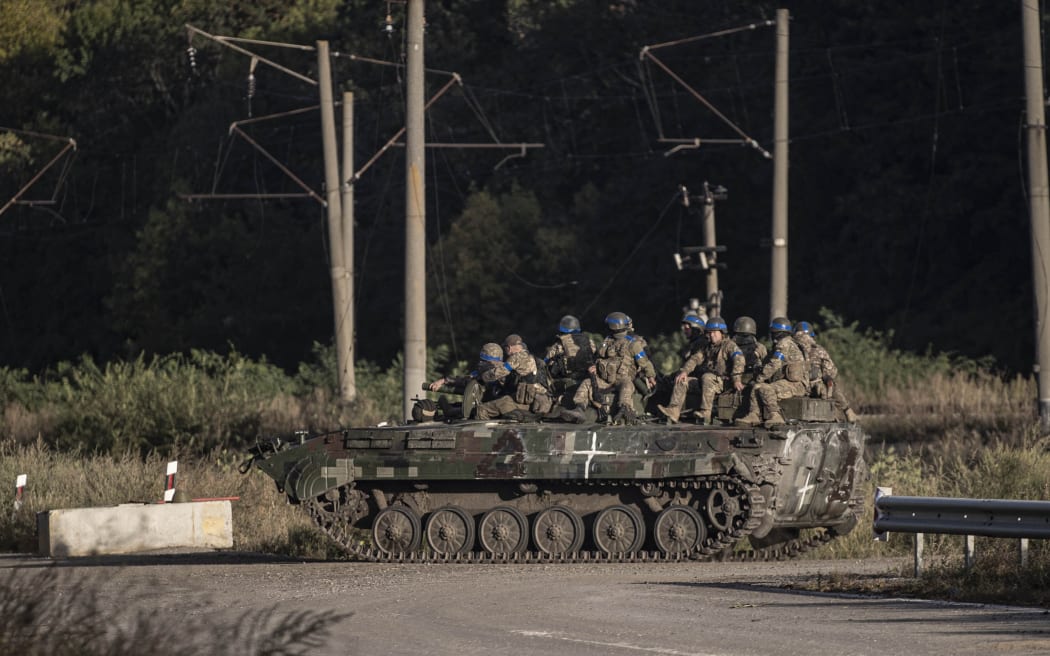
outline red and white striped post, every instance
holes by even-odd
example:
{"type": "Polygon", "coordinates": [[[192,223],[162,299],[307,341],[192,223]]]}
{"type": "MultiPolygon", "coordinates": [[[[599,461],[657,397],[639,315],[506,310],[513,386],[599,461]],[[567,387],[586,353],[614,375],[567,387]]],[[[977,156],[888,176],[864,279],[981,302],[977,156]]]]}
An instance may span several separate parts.
{"type": "Polygon", "coordinates": [[[23,492],[27,482],[27,474],[19,474],[16,478],[16,493],[14,503],[14,508],[16,511],[20,509],[22,505],[23,492]]]}
{"type": "Polygon", "coordinates": [[[177,461],[171,461],[167,463],[165,489],[163,499],[165,503],[169,503],[173,501],[175,492],[177,468],[177,461]]]}

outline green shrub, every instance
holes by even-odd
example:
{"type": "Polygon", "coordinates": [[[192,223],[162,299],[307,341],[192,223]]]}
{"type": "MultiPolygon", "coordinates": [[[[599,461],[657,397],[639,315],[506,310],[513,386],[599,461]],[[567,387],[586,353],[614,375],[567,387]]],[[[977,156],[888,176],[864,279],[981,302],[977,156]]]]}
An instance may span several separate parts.
{"type": "Polygon", "coordinates": [[[234,352],[225,356],[194,350],[188,356],[174,355],[99,365],[86,356],[76,364],[62,363],[54,372],[55,381],[49,384],[49,399],[60,409],[51,442],[58,448],[105,452],[137,451],[142,453],[157,450],[167,453],[202,452],[224,445],[241,445],[259,433],[262,411],[269,399],[291,390],[289,379],[277,368],[265,362],[253,362],[234,352]]]}

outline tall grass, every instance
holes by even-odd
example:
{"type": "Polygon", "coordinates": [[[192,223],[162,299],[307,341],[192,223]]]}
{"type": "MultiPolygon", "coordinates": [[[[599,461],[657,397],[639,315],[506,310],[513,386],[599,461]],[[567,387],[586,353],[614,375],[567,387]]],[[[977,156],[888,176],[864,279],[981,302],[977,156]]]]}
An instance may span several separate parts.
{"type": "MultiPolygon", "coordinates": [[[[0,481],[13,483],[17,474],[26,474],[28,481],[21,508],[12,511],[13,496],[4,500],[0,512],[0,551],[36,551],[36,513],[47,510],[115,505],[125,503],[152,503],[162,499],[166,459],[154,453],[144,457],[129,453],[114,455],[56,451],[39,441],[28,445],[0,444],[0,481]]],[[[179,460],[178,487],[193,498],[238,497],[233,503],[234,550],[278,554],[309,558],[324,558],[332,555],[331,546],[315,532],[305,513],[287,503],[270,478],[255,469],[243,476],[236,468],[246,458],[242,453],[220,450],[207,456],[197,456],[179,460]]]]}

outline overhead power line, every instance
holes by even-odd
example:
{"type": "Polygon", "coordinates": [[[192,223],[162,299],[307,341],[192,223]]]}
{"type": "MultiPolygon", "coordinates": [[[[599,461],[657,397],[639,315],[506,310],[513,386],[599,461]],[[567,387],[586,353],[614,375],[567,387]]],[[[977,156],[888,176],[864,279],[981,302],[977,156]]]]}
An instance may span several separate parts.
{"type": "MultiPolygon", "coordinates": [[[[772,154],[759,145],[757,141],[751,137],[659,58],[653,54],[653,50],[741,32],[774,25],[774,21],[766,21],[744,26],[652,45],[643,46],[639,54],[639,59],[643,61],[647,59],[656,65],[740,137],[735,140],[720,140],[719,143],[738,143],[752,147],[759,152],[767,159],[772,159],[772,154]]],[[[657,104],[654,98],[650,99],[649,104],[660,134],[660,143],[674,143],[679,144],[670,150],[666,155],[672,154],[686,147],[698,148],[706,139],[695,137],[687,139],[667,139],[664,135],[660,122],[657,104]]],[[[643,79],[643,85],[649,93],[652,81],[647,85],[643,79]]]]}

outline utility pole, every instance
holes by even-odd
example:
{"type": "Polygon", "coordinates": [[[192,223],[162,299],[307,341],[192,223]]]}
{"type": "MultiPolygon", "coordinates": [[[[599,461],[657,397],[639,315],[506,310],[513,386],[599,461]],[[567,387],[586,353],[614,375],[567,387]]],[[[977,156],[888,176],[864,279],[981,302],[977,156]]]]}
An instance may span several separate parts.
{"type": "Polygon", "coordinates": [[[341,398],[345,401],[353,401],[356,397],[355,357],[356,339],[354,276],[355,271],[354,254],[354,185],[350,183],[354,173],[354,160],[353,156],[354,136],[353,92],[344,92],[342,121],[343,135],[342,173],[341,180],[341,221],[343,256],[346,284],[346,303],[342,323],[348,327],[349,334],[346,367],[341,369],[340,386],[341,398]]]}
{"type": "Polygon", "coordinates": [[[771,261],[770,318],[788,316],[788,104],[789,11],[783,8],[777,10],[776,17],[775,105],[774,110],[774,164],[771,261]]]}
{"type": "Polygon", "coordinates": [[[406,167],[405,272],[403,416],[406,420],[411,417],[412,397],[420,391],[426,375],[425,219],[425,185],[424,60],[424,0],[407,0],[406,71],[406,167]]]}
{"type": "Polygon", "coordinates": [[[717,246],[715,224],[715,199],[725,199],[726,193],[724,188],[718,188],[713,191],[706,180],[703,185],[703,227],[704,247],[710,250],[708,265],[706,272],[706,286],[708,317],[721,316],[721,305],[722,295],[719,289],[717,258],[717,246]]]}
{"type": "MultiPolygon", "coordinates": [[[[716,201],[725,200],[728,196],[726,188],[719,186],[712,187],[706,180],[703,184],[703,194],[699,196],[691,196],[688,189],[683,185],[679,186],[683,207],[690,208],[693,199],[702,201],[702,220],[703,246],[683,246],[680,251],[673,255],[677,270],[701,270],[705,272],[706,286],[706,295],[703,307],[707,317],[720,316],[721,310],[722,294],[719,289],[717,269],[726,266],[718,261],[718,253],[725,252],[726,248],[716,243],[715,219],[714,205],[716,201]]],[[[699,310],[700,300],[693,297],[690,301],[690,308],[699,310]]]]}
{"type": "Polygon", "coordinates": [[[1048,315],[1048,288],[1050,284],[1050,201],[1048,197],[1047,151],[1042,62],[1039,7],[1038,0],[1021,0],[1023,35],[1026,103],[1026,119],[1029,201],[1033,271],[1036,361],[1034,366],[1038,387],[1038,410],[1040,431],[1043,435],[1050,433],[1050,341],[1048,315]]]}
{"type": "Polygon", "coordinates": [[[352,396],[346,380],[346,372],[353,367],[350,358],[352,327],[345,321],[349,302],[347,272],[345,267],[342,224],[343,218],[341,203],[340,179],[336,137],[333,94],[328,41],[318,41],[317,46],[320,101],[327,215],[329,234],[330,270],[331,274],[335,322],[335,340],[340,398],[345,401],[351,400],[352,396]]]}

